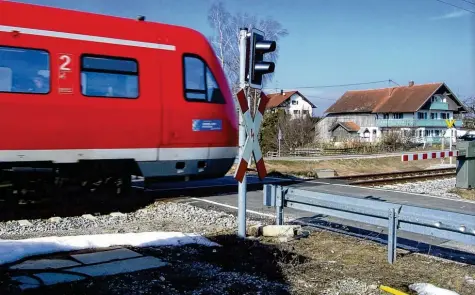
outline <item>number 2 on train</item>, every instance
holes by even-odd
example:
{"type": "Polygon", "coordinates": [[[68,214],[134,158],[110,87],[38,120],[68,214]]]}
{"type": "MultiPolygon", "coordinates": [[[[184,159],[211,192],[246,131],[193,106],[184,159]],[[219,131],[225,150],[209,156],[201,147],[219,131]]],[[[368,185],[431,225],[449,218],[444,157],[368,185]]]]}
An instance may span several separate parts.
{"type": "Polygon", "coordinates": [[[70,71],[72,70],[68,67],[71,62],[71,58],[70,55],[65,54],[61,54],[59,58],[62,62],[59,67],[60,71],[70,71]]]}

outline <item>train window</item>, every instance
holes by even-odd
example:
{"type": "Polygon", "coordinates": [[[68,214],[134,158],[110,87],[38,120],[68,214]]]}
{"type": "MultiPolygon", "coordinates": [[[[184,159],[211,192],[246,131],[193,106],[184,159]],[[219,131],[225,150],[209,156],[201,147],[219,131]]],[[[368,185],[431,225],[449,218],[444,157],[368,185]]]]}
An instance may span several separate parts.
{"type": "Polygon", "coordinates": [[[215,78],[211,71],[204,61],[200,58],[192,55],[184,55],[184,74],[185,98],[190,101],[199,101],[215,103],[224,103],[225,101],[222,93],[218,86],[215,78]]]}
{"type": "Polygon", "coordinates": [[[0,92],[19,93],[46,94],[50,92],[50,71],[49,52],[42,50],[25,48],[9,47],[0,46],[0,92]]]}
{"type": "Polygon", "coordinates": [[[120,98],[136,98],[139,96],[138,81],[138,64],[135,60],[123,58],[83,55],[81,65],[81,80],[82,94],[86,96],[120,98]]]}

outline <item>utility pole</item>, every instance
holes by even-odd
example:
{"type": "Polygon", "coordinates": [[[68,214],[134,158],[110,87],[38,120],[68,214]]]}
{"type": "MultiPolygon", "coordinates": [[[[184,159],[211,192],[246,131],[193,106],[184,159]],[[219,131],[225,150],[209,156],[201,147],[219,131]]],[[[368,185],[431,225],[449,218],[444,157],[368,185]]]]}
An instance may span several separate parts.
{"type": "MultiPolygon", "coordinates": [[[[238,234],[241,238],[246,236],[246,208],[247,178],[245,173],[242,181],[238,183],[238,234]]],[[[247,36],[248,32],[247,28],[241,28],[240,31],[239,47],[240,49],[240,88],[243,89],[249,104],[248,91],[246,85],[246,65],[247,57],[246,59],[247,43],[247,36]]],[[[244,123],[244,119],[242,115],[239,116],[239,154],[242,159],[246,137],[246,133],[244,123]]],[[[244,113],[242,109],[241,108],[241,113],[244,113]]]]}

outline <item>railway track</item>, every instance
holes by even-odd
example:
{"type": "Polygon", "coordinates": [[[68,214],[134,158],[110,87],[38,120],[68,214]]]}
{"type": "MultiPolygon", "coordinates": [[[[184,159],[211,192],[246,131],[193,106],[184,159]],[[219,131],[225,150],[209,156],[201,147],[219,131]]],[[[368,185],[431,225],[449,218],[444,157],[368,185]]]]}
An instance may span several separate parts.
{"type": "Polygon", "coordinates": [[[456,177],[456,168],[440,168],[438,169],[419,170],[409,171],[404,171],[383,173],[373,174],[366,174],[346,176],[340,176],[329,178],[331,179],[342,180],[347,182],[347,184],[354,185],[366,186],[370,186],[392,184],[426,180],[439,179],[443,177],[456,177]]]}

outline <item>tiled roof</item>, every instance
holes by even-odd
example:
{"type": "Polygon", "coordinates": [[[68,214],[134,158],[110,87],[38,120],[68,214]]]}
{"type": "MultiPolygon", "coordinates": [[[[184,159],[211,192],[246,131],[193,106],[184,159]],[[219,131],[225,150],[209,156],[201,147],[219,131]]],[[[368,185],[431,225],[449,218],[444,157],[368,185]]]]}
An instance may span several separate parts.
{"type": "Polygon", "coordinates": [[[350,121],[346,121],[348,122],[337,122],[331,129],[332,132],[337,126],[341,126],[346,130],[349,132],[356,132],[360,130],[360,126],[355,123],[356,122],[350,121]]]}
{"type": "Polygon", "coordinates": [[[392,87],[388,88],[364,90],[356,90],[348,91],[336,102],[326,110],[326,113],[359,113],[364,112],[368,113],[385,112],[415,112],[428,100],[430,96],[440,88],[445,83],[432,83],[419,85],[392,87]]]}
{"type": "Polygon", "coordinates": [[[269,99],[269,101],[266,107],[267,108],[273,108],[278,106],[291,97],[294,94],[298,92],[296,91],[287,91],[282,94],[281,93],[267,94],[267,96],[269,99]]]}
{"type": "Polygon", "coordinates": [[[305,97],[298,91],[284,91],[283,93],[279,92],[280,93],[266,94],[269,99],[269,101],[266,107],[268,109],[277,107],[287,100],[293,95],[297,93],[306,101],[310,104],[311,104],[312,108],[316,108],[316,106],[305,97]]]}

